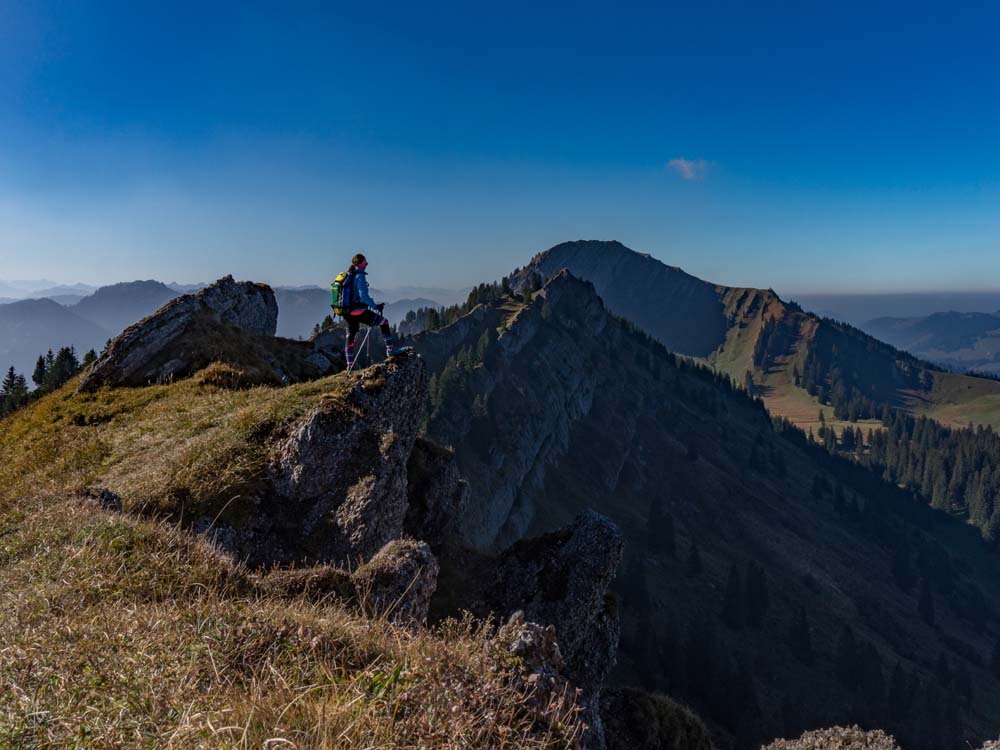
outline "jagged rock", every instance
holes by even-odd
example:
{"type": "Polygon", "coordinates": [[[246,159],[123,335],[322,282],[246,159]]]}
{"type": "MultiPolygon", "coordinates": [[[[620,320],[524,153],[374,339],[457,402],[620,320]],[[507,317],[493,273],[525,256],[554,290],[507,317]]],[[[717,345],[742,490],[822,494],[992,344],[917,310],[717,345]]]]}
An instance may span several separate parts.
{"type": "Polygon", "coordinates": [[[355,595],[365,608],[375,616],[384,616],[393,621],[405,624],[421,625],[426,623],[430,600],[436,587],[439,570],[438,562],[426,543],[408,539],[397,539],[388,543],[370,560],[357,569],[352,577],[355,595]]]}
{"type": "Polygon", "coordinates": [[[262,336],[272,337],[276,334],[278,307],[273,291],[268,285],[247,282],[236,283],[231,276],[227,276],[194,295],[224,323],[249,333],[262,336]]]}
{"type": "Polygon", "coordinates": [[[177,298],[152,315],[130,327],[120,334],[83,375],[79,387],[81,391],[93,390],[102,386],[144,385],[180,377],[209,364],[215,351],[235,346],[234,341],[218,341],[221,328],[227,330],[236,329],[249,336],[273,337],[276,327],[278,310],[273,291],[266,285],[247,282],[235,282],[231,276],[226,276],[198,293],[177,298]]]}
{"type": "Polygon", "coordinates": [[[426,541],[434,548],[444,543],[453,524],[459,516],[468,497],[468,485],[460,476],[452,451],[424,438],[418,438],[410,455],[407,469],[408,481],[408,509],[404,524],[405,532],[412,537],[426,541]]]}
{"type": "Polygon", "coordinates": [[[880,730],[866,732],[857,726],[850,727],[837,727],[807,732],[797,739],[791,740],[777,740],[761,750],[900,750],[895,740],[880,730]]]}
{"type": "Polygon", "coordinates": [[[544,626],[526,620],[524,611],[516,611],[498,633],[495,639],[504,653],[520,660],[522,665],[521,690],[528,696],[524,706],[534,714],[541,725],[549,725],[559,722],[576,709],[575,704],[579,690],[568,681],[563,674],[564,663],[558,644],[555,626],[544,626]]]}
{"type": "Polygon", "coordinates": [[[623,550],[623,535],[609,519],[590,510],[582,514],[567,528],[515,544],[500,555],[495,584],[489,595],[499,612],[523,611],[530,621],[554,625],[565,666],[562,673],[580,690],[585,722],[591,727],[584,737],[584,748],[604,748],[599,707],[600,691],[615,662],[620,630],[617,608],[609,599],[608,589],[621,561],[623,550]]]}
{"type": "Polygon", "coordinates": [[[352,375],[344,395],[329,399],[300,420],[277,447],[270,469],[271,483],[280,500],[275,505],[290,534],[310,557],[351,567],[375,554],[383,545],[401,535],[407,510],[407,462],[415,441],[427,387],[426,369],[418,356],[399,357],[352,375]]]}
{"type": "Polygon", "coordinates": [[[703,722],[689,709],[665,696],[650,694],[637,688],[609,688],[602,692],[601,711],[608,750],[634,750],[641,748],[648,750],[712,750],[710,735],[703,722]]]}
{"type": "Polygon", "coordinates": [[[112,512],[121,513],[123,510],[123,503],[120,496],[108,489],[99,487],[91,487],[84,490],[85,497],[97,503],[103,509],[112,512]]]}

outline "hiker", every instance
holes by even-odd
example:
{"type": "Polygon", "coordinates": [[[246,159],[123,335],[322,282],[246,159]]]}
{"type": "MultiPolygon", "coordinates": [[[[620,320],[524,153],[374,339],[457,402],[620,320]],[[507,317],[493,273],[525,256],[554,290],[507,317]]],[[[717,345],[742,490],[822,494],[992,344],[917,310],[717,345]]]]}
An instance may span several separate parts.
{"type": "Polygon", "coordinates": [[[333,285],[333,310],[347,321],[348,332],[345,356],[348,371],[354,368],[355,356],[355,341],[359,328],[362,323],[370,327],[379,326],[385,343],[387,356],[395,356],[409,351],[409,347],[395,347],[389,323],[383,315],[384,303],[376,304],[370,295],[366,274],[368,262],[363,254],[359,253],[354,256],[347,272],[339,275],[333,285]]]}

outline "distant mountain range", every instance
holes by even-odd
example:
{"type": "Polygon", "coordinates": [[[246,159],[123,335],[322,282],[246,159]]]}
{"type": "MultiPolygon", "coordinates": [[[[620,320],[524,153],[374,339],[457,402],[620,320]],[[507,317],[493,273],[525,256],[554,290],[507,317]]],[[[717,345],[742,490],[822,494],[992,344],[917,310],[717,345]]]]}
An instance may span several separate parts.
{"type": "Polygon", "coordinates": [[[1000,375],[1000,312],[988,313],[977,313],[948,311],[921,317],[903,318],[885,317],[871,320],[862,327],[871,334],[899,348],[957,371],[977,371],[1000,375]]]}
{"type": "MultiPolygon", "coordinates": [[[[101,350],[106,342],[130,325],[153,313],[170,299],[203,288],[200,284],[189,285],[167,284],[153,280],[120,283],[95,289],[80,284],[39,286],[40,282],[29,282],[27,286],[10,283],[0,287],[14,289],[23,299],[0,298],[0,369],[13,365],[20,372],[29,374],[39,354],[65,346],[74,346],[80,354],[90,349],[101,350]],[[50,291],[53,296],[43,296],[50,291]]],[[[290,338],[308,338],[315,326],[331,313],[329,290],[317,287],[275,288],[279,309],[278,335],[290,338]]],[[[392,323],[400,322],[409,310],[424,307],[438,307],[442,304],[425,295],[407,298],[395,297],[399,290],[373,290],[374,299],[388,301],[384,312],[392,323]]],[[[453,290],[444,296],[448,300],[454,299],[457,293],[453,290]]]]}
{"type": "Polygon", "coordinates": [[[906,318],[921,317],[944,311],[989,313],[1000,309],[1000,291],[990,292],[929,292],[872,294],[794,294],[788,295],[806,309],[821,316],[834,318],[864,328],[866,323],[873,319],[887,317],[906,318]]]}

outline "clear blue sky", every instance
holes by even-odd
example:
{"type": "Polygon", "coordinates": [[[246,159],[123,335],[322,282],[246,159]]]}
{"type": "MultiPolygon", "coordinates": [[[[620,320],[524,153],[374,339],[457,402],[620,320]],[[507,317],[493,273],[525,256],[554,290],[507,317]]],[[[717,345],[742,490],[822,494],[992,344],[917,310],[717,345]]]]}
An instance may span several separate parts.
{"type": "Polygon", "coordinates": [[[617,239],[710,280],[786,291],[1000,288],[1000,4],[994,3],[490,3],[256,3],[0,2],[0,278],[48,277],[60,281],[102,282],[136,278],[197,281],[228,274],[280,283],[325,283],[357,248],[371,255],[373,284],[455,286],[500,276],[550,244],[576,238],[617,239]]]}

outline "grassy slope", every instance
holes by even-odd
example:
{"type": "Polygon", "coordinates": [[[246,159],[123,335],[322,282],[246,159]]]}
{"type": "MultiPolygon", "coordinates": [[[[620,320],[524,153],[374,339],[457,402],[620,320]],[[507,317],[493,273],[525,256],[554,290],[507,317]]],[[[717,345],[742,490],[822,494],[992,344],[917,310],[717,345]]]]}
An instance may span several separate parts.
{"type": "Polygon", "coordinates": [[[560,736],[542,735],[525,711],[515,663],[499,658],[488,628],[472,623],[446,623],[433,632],[409,632],[358,616],[337,603],[277,598],[260,579],[171,524],[103,512],[74,493],[94,481],[109,484],[128,496],[128,507],[171,512],[178,497],[208,509],[239,495],[261,468],[269,432],[325,397],[334,397],[344,381],[339,376],[307,385],[228,392],[195,380],[164,386],[73,395],[72,385],[0,423],[0,714],[0,748],[227,748],[264,746],[310,748],[453,747],[565,747],[576,728],[568,715],[560,736]]]}

